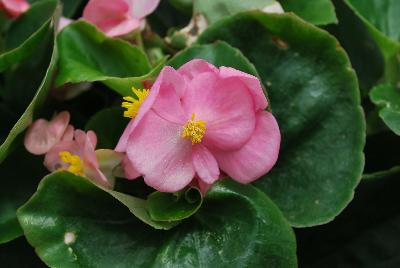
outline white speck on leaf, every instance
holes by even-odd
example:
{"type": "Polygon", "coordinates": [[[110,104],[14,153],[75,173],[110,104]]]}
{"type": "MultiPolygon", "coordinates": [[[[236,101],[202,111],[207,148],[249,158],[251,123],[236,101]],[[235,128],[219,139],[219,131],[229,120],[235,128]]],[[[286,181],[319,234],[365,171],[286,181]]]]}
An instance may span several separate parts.
{"type": "Polygon", "coordinates": [[[66,232],[64,236],[64,243],[68,245],[69,245],[75,242],[76,240],[76,235],[72,232],[66,232]]]}

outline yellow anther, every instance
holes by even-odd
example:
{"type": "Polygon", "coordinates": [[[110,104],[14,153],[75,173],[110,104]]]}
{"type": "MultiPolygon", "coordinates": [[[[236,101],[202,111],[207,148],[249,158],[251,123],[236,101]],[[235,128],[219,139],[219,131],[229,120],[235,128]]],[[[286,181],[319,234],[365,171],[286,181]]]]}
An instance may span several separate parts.
{"type": "Polygon", "coordinates": [[[67,171],[74,174],[78,176],[84,176],[84,164],[82,160],[78,155],[74,155],[67,151],[63,151],[59,153],[59,156],[62,162],[69,165],[67,168],[62,168],[59,170],[67,171]]]}
{"type": "Polygon", "coordinates": [[[200,143],[202,140],[205,134],[206,128],[206,124],[204,120],[195,120],[195,115],[193,112],[191,119],[187,121],[187,122],[183,127],[183,129],[181,135],[182,138],[186,138],[191,139],[192,143],[193,144],[200,143]]]}
{"type": "Polygon", "coordinates": [[[139,110],[140,106],[148,95],[150,90],[146,89],[137,89],[133,87],[132,86],[132,91],[137,97],[137,99],[131,96],[127,96],[123,98],[124,102],[122,102],[122,107],[127,109],[128,110],[124,111],[124,116],[130,118],[135,118],[139,110]]]}

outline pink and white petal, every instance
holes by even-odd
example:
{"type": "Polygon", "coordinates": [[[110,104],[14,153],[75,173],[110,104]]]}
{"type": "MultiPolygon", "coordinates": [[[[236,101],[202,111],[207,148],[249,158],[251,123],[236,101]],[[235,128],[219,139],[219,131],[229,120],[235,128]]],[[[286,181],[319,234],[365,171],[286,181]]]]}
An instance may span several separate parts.
{"type": "Polygon", "coordinates": [[[159,4],[160,0],[126,0],[129,4],[130,8],[130,15],[134,18],[141,19],[152,13],[157,7],[159,4]]]}
{"type": "Polygon", "coordinates": [[[209,73],[218,74],[218,69],[213,65],[202,59],[194,59],[183,65],[177,70],[179,74],[180,74],[186,79],[184,80],[190,81],[192,80],[199,75],[203,73],[209,73]]]}
{"type": "Polygon", "coordinates": [[[171,67],[167,66],[162,69],[159,75],[152,87],[149,94],[143,102],[140,107],[137,116],[133,119],[130,122],[124,131],[115,149],[116,151],[121,152],[126,152],[126,149],[128,142],[130,136],[136,127],[149,110],[153,107],[154,103],[158,97],[160,90],[168,85],[168,87],[173,87],[179,96],[183,95],[185,91],[185,85],[180,81],[176,71],[171,67]]]}
{"type": "Polygon", "coordinates": [[[180,138],[181,125],[175,124],[163,119],[152,111],[149,111],[131,135],[127,148],[127,154],[132,164],[144,177],[145,183],[161,192],[175,192],[181,190],[190,183],[194,176],[194,169],[192,163],[192,143],[187,139],[180,138]]]}
{"type": "Polygon", "coordinates": [[[61,140],[68,125],[70,118],[69,112],[61,112],[53,118],[50,122],[43,119],[39,119],[34,122],[29,128],[25,136],[24,143],[26,149],[31,153],[37,155],[41,155],[46,153],[56,144],[61,140]]]}
{"type": "Polygon", "coordinates": [[[260,82],[258,78],[249,74],[240,71],[230,67],[221,67],[220,70],[220,76],[224,78],[230,78],[228,77],[236,78],[244,83],[249,91],[250,94],[252,95],[255,106],[255,111],[261,110],[265,110],[268,106],[268,102],[263,90],[260,82]]]}
{"type": "Polygon", "coordinates": [[[130,8],[128,4],[125,0],[90,0],[87,4],[84,9],[82,18],[94,24],[100,28],[111,28],[107,25],[115,25],[115,21],[122,20],[126,18],[130,8]]]}
{"type": "Polygon", "coordinates": [[[97,142],[97,138],[95,133],[92,131],[88,131],[86,134],[84,131],[80,130],[76,130],[74,136],[76,142],[80,149],[80,153],[78,154],[82,159],[83,160],[85,165],[90,166],[96,168],[100,167],[99,166],[95,152],[95,147],[97,142]]]}
{"type": "Polygon", "coordinates": [[[26,0],[1,0],[0,3],[4,8],[11,16],[16,17],[20,15],[29,9],[30,5],[26,0]]]}
{"type": "Polygon", "coordinates": [[[129,180],[133,180],[138,178],[142,176],[132,164],[127,156],[125,156],[122,161],[121,164],[122,167],[124,172],[125,178],[127,178],[129,180]]]}
{"type": "Polygon", "coordinates": [[[208,147],[216,147],[223,150],[232,150],[240,148],[247,142],[254,130],[255,124],[255,116],[252,98],[247,89],[237,78],[231,78],[219,79],[212,73],[203,73],[194,78],[189,84],[187,91],[182,101],[185,112],[189,115],[195,112],[196,120],[204,120],[206,123],[206,130],[203,142],[208,147]]]}
{"type": "Polygon", "coordinates": [[[75,130],[74,126],[70,125],[69,124],[67,128],[64,133],[64,134],[61,139],[61,141],[69,141],[73,140],[75,130]]]}
{"type": "Polygon", "coordinates": [[[220,173],[219,169],[218,164],[215,158],[208,149],[204,146],[200,144],[193,145],[192,159],[194,168],[196,173],[200,180],[207,184],[213,184],[219,177],[220,173]]]}
{"type": "Polygon", "coordinates": [[[136,19],[130,18],[124,18],[126,19],[120,21],[116,24],[111,24],[107,25],[110,27],[103,27],[102,29],[108,37],[115,37],[124,35],[129,33],[140,27],[140,25],[141,21],[136,19]]]}
{"type": "Polygon", "coordinates": [[[57,31],[59,32],[65,28],[67,26],[73,22],[74,21],[70,19],[62,16],[59,20],[58,27],[57,26],[57,31]]]}
{"type": "Polygon", "coordinates": [[[277,121],[271,113],[263,111],[257,112],[257,124],[253,135],[246,145],[242,148],[234,152],[214,150],[213,153],[217,160],[220,168],[225,172],[233,179],[241,183],[250,183],[270,171],[275,164],[278,158],[281,138],[279,127],[277,121]]]}

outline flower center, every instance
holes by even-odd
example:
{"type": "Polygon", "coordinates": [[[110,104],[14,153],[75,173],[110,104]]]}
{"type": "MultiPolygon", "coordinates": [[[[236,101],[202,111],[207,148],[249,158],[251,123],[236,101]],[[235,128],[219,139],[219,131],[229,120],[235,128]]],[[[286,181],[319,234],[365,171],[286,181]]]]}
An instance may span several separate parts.
{"type": "Polygon", "coordinates": [[[124,102],[122,102],[122,107],[127,109],[124,113],[124,117],[131,118],[135,118],[139,110],[140,106],[149,94],[149,90],[147,89],[137,89],[133,87],[132,88],[132,92],[137,96],[137,100],[131,96],[127,96],[123,98],[124,102]]]}
{"type": "Polygon", "coordinates": [[[200,143],[202,140],[205,134],[206,129],[206,125],[205,121],[201,120],[195,120],[195,115],[193,112],[191,119],[187,121],[187,122],[183,127],[183,129],[181,135],[182,138],[186,138],[191,139],[192,143],[193,144],[200,143]]]}
{"type": "Polygon", "coordinates": [[[60,170],[67,171],[74,174],[78,176],[84,176],[84,165],[82,160],[78,155],[74,155],[67,151],[63,151],[59,153],[59,156],[62,162],[69,165],[67,168],[60,168],[60,170]]]}

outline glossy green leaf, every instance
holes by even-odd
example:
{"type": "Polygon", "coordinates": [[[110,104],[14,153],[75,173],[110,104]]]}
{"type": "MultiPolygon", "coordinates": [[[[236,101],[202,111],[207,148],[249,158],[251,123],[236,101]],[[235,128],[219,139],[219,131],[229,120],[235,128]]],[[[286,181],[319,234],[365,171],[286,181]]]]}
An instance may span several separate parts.
{"type": "Polygon", "coordinates": [[[98,141],[97,148],[108,149],[114,149],[118,142],[130,119],[123,116],[123,108],[113,107],[115,108],[107,108],[96,113],[89,121],[86,125],[85,130],[93,130],[97,135],[98,141]]]}
{"type": "Polygon", "coordinates": [[[280,3],[285,11],[286,12],[293,12],[305,20],[311,23],[318,25],[324,25],[338,22],[336,17],[334,5],[332,4],[331,0],[279,0],[280,3]]]}
{"type": "Polygon", "coordinates": [[[16,214],[17,209],[26,202],[35,191],[39,181],[47,172],[42,163],[43,159],[40,157],[34,156],[30,154],[20,145],[4,162],[0,164],[0,170],[2,181],[2,186],[0,189],[0,244],[10,241],[23,234],[18,222],[16,214]]]}
{"type": "Polygon", "coordinates": [[[0,94],[3,100],[3,109],[8,109],[15,117],[16,123],[10,126],[4,126],[2,121],[2,127],[6,129],[11,129],[4,140],[0,140],[0,163],[4,160],[8,153],[12,150],[12,146],[16,138],[29,126],[33,119],[34,115],[41,108],[51,86],[53,77],[56,67],[58,56],[58,52],[55,43],[54,21],[58,20],[58,11],[55,12],[51,26],[47,31],[46,39],[44,37],[39,48],[26,59],[20,63],[11,70],[3,74],[3,83],[0,88],[0,94]]]}
{"type": "Polygon", "coordinates": [[[400,1],[394,0],[344,0],[364,22],[366,24],[374,38],[380,47],[385,57],[385,82],[389,82],[395,84],[395,85],[400,82],[400,18],[398,14],[400,14],[400,1]]]}
{"type": "Polygon", "coordinates": [[[259,9],[261,10],[269,6],[273,5],[277,3],[275,0],[249,0],[245,1],[241,0],[194,0],[194,6],[193,8],[194,14],[202,14],[207,20],[210,25],[220,19],[243,11],[255,9],[259,9]]]}
{"type": "Polygon", "coordinates": [[[148,210],[150,216],[153,220],[160,221],[177,221],[188,218],[198,211],[201,206],[202,202],[202,196],[200,192],[197,188],[190,188],[177,193],[171,193],[155,192],[149,195],[147,200],[148,210]]]}
{"type": "Polygon", "coordinates": [[[140,82],[148,77],[151,67],[146,56],[140,48],[134,46],[123,40],[107,37],[94,26],[83,21],[77,21],[64,28],[58,37],[58,45],[60,52],[59,69],[59,73],[56,80],[56,85],[60,86],[67,83],[74,83],[100,81],[113,89],[118,93],[125,96],[130,94],[132,86],[141,86],[140,82]]]}
{"type": "Polygon", "coordinates": [[[159,231],[145,225],[130,214],[128,210],[113,198],[88,182],[74,176],[68,176],[64,173],[43,180],[36,194],[18,212],[18,218],[29,242],[43,261],[51,267],[194,267],[202,266],[209,267],[296,267],[296,247],[293,232],[277,208],[263,193],[251,186],[239,185],[231,181],[225,181],[217,184],[208,194],[204,204],[197,214],[170,231],[159,231]]]}
{"type": "Polygon", "coordinates": [[[45,0],[37,3],[31,6],[31,8],[12,23],[9,30],[7,31],[4,42],[5,44],[5,49],[0,56],[0,72],[1,72],[10,67],[10,66],[27,57],[34,52],[46,37],[50,27],[51,21],[57,5],[57,1],[53,0],[45,0]]]}
{"type": "Polygon", "coordinates": [[[398,135],[400,135],[400,89],[394,87],[390,85],[379,85],[372,89],[370,93],[371,101],[376,104],[380,108],[379,115],[390,129],[398,135]]]}
{"type": "Polygon", "coordinates": [[[199,39],[202,44],[222,40],[241,50],[256,67],[267,89],[272,111],[278,121],[281,130],[282,140],[280,155],[277,164],[271,172],[256,182],[256,186],[265,191],[280,208],[292,225],[300,227],[326,223],[339,214],[352,199],[355,188],[360,180],[364,164],[363,149],[365,141],[365,122],[361,108],[357,81],[346,54],[335,39],[326,32],[307,23],[290,14],[267,14],[259,12],[246,12],[221,21],[208,28],[199,39]]]}

